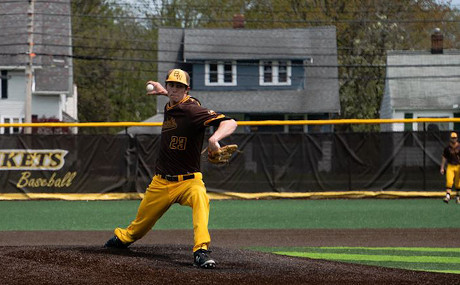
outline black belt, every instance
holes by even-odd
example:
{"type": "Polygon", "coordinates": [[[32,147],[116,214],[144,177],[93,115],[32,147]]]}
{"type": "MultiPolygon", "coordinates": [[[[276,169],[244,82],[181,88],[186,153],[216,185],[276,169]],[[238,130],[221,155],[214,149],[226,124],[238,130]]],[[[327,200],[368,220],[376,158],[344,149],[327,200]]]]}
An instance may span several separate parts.
{"type": "Polygon", "coordinates": [[[175,181],[175,182],[187,180],[196,178],[195,177],[195,174],[191,173],[193,174],[175,175],[168,175],[158,174],[161,178],[170,181],[175,181]]]}

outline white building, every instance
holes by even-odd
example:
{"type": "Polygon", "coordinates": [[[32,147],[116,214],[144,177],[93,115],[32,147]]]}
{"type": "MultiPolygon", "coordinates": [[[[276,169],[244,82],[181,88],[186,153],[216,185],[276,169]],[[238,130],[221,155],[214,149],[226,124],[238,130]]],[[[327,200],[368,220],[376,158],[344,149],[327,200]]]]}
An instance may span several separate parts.
{"type": "MultiPolygon", "coordinates": [[[[386,79],[385,90],[380,110],[380,118],[384,119],[425,118],[460,118],[460,50],[444,50],[442,44],[442,36],[437,29],[432,36],[432,51],[392,51],[388,53],[387,58],[386,79]]],[[[411,124],[385,124],[381,126],[381,131],[423,131],[423,123],[415,123],[411,124]]],[[[454,123],[429,123],[424,127],[441,131],[454,130],[460,130],[460,124],[454,123]]]]}
{"type": "MultiPolygon", "coordinates": [[[[33,17],[33,50],[36,55],[33,59],[33,83],[32,88],[31,111],[32,119],[51,118],[66,122],[77,120],[77,97],[76,88],[73,83],[72,60],[71,15],[70,0],[59,0],[50,2],[35,1],[33,17]]],[[[8,1],[0,3],[0,62],[0,123],[7,123],[24,122],[25,116],[26,86],[26,66],[29,60],[29,44],[28,25],[32,23],[30,6],[28,1],[8,1]]],[[[0,128],[0,134],[21,132],[19,128],[0,128]]]]}

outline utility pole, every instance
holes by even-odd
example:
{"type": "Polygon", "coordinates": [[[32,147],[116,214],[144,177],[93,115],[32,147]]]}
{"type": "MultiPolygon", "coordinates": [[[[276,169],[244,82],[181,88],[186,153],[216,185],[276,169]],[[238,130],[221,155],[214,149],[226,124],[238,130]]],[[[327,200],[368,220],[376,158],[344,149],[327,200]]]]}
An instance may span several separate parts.
{"type": "MultiPolygon", "coordinates": [[[[33,58],[35,57],[35,53],[33,52],[34,42],[33,31],[34,33],[34,18],[35,0],[29,0],[29,5],[27,15],[28,13],[28,22],[27,26],[28,38],[28,61],[26,67],[26,83],[27,83],[26,87],[25,110],[25,123],[32,123],[32,94],[33,72],[33,58]]],[[[31,127],[24,128],[24,133],[28,134],[32,133],[31,127]]]]}

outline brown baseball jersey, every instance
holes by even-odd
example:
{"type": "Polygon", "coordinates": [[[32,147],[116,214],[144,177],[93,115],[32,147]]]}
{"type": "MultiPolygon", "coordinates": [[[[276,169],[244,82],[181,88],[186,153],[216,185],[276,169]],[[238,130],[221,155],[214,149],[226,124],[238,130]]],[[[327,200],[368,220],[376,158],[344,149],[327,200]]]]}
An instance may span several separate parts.
{"type": "Polygon", "coordinates": [[[447,160],[448,164],[457,165],[459,165],[460,163],[460,143],[457,142],[455,146],[452,146],[450,145],[445,148],[443,152],[443,157],[447,160]]]}
{"type": "Polygon", "coordinates": [[[187,95],[186,97],[178,103],[172,106],[166,105],[164,111],[164,119],[161,136],[160,145],[160,151],[156,165],[156,174],[169,175],[177,175],[196,172],[200,172],[200,160],[206,126],[218,126],[221,121],[231,119],[222,114],[219,114],[200,105],[199,101],[187,95]]]}

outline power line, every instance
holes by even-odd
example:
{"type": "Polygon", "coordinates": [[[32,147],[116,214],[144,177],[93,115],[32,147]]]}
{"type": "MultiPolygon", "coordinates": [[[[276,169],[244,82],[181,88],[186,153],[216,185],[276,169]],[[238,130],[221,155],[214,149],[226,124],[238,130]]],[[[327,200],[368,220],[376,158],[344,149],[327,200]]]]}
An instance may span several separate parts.
{"type": "MultiPolygon", "coordinates": [[[[328,75],[320,76],[307,76],[308,79],[338,80],[377,80],[381,81],[386,80],[418,80],[416,81],[431,79],[431,80],[451,82],[454,79],[460,78],[460,74],[454,74],[450,75],[431,75],[409,76],[395,76],[391,77],[381,76],[345,76],[347,75],[339,76],[332,76],[328,75]]],[[[184,62],[176,61],[162,61],[150,60],[148,61],[142,60],[138,63],[144,64],[151,63],[161,63],[181,64],[184,62]]],[[[132,73],[134,69],[111,66],[111,70],[116,71],[124,71],[132,73]]],[[[420,67],[420,65],[405,66],[403,65],[387,66],[383,65],[381,66],[375,66],[380,68],[393,67],[420,67]]],[[[149,69],[142,69],[136,68],[135,71],[141,73],[156,73],[149,69]]],[[[255,79],[259,78],[261,75],[247,74],[242,74],[238,74],[246,78],[251,77],[255,79]]],[[[54,65],[41,64],[40,68],[49,67],[57,67],[54,65]]],[[[91,78],[98,77],[94,75],[80,76],[77,77],[91,78]]],[[[291,79],[305,79],[301,76],[291,76],[291,79]]],[[[166,73],[169,70],[158,70],[158,74],[166,73]]],[[[94,58],[90,60],[111,60],[107,58],[100,58],[94,59],[94,58]]],[[[460,64],[451,64],[455,67],[460,66],[460,64]]],[[[428,65],[428,67],[437,67],[437,65],[428,65]]],[[[338,66],[322,66],[327,67],[335,68],[338,66]]],[[[73,58],[86,59],[88,58],[81,58],[77,56],[73,58]]],[[[118,77],[121,79],[126,78],[126,76],[118,77]]],[[[102,74],[99,78],[105,78],[102,74]]],[[[364,66],[355,66],[357,68],[364,66]]],[[[203,64],[201,61],[199,64],[203,64]]],[[[427,67],[426,65],[421,67],[427,67]]],[[[442,67],[444,66],[440,65],[438,66],[442,67]]],[[[364,67],[370,67],[369,65],[364,67]]]]}
{"type": "MultiPolygon", "coordinates": [[[[398,65],[376,64],[301,64],[297,64],[295,60],[290,60],[292,67],[321,68],[386,68],[390,67],[395,68],[405,68],[414,67],[418,68],[427,67],[455,67],[460,66],[460,64],[451,63],[445,64],[418,64],[398,65]]],[[[68,55],[70,54],[46,53],[37,51],[36,55],[44,56],[65,57],[86,60],[100,60],[107,61],[130,62],[142,62],[149,63],[172,62],[170,61],[165,61],[147,58],[133,58],[110,56],[111,57],[103,56],[76,54],[68,55]]],[[[259,59],[255,63],[239,61],[238,66],[259,66],[259,59]]],[[[27,55],[27,53],[4,53],[1,55],[7,55],[11,56],[20,55],[27,55]]],[[[205,61],[199,61],[189,60],[188,64],[205,64],[205,61]]],[[[47,44],[46,46],[70,47],[67,45],[59,45],[47,44]]],[[[81,46],[78,48],[94,48],[87,46],[81,46]]],[[[41,46],[42,44],[36,42],[35,46],[41,46]]],[[[3,44],[7,46],[18,44],[3,44]]],[[[173,61],[176,63],[181,63],[181,61],[173,61]]],[[[115,50],[119,50],[119,48],[112,48],[115,50]]],[[[23,43],[22,45],[27,45],[27,43],[23,43]]],[[[125,50],[130,51],[130,48],[125,50]]],[[[103,50],[109,50],[108,48],[103,50]]],[[[333,55],[338,56],[335,54],[330,54],[333,55]]]]}
{"type": "MultiPolygon", "coordinates": [[[[144,48],[138,46],[134,47],[112,47],[96,46],[73,44],[74,45],[56,44],[44,42],[36,42],[35,45],[38,46],[51,47],[72,48],[76,49],[77,48],[88,50],[118,51],[125,52],[123,51],[136,52],[154,52],[175,53],[175,51],[153,48],[150,47],[144,48]]],[[[324,52],[308,52],[306,48],[302,48],[289,46],[285,46],[286,49],[297,49],[304,52],[299,52],[295,53],[291,52],[289,54],[291,55],[308,57],[315,56],[337,56],[339,55],[333,51],[339,50],[351,50],[346,48],[318,47],[312,47],[309,49],[320,50],[332,50],[328,53],[324,52]]],[[[214,55],[219,55],[220,57],[225,54],[234,55],[242,54],[247,55],[259,55],[260,51],[256,52],[234,51],[223,52],[221,51],[196,51],[190,50],[186,53],[191,54],[195,53],[200,54],[205,54],[209,56],[214,55]]],[[[21,46],[28,43],[23,42],[15,42],[11,43],[6,43],[0,44],[0,47],[13,46],[21,46]]],[[[274,52],[270,51],[270,55],[277,56],[282,56],[286,55],[286,52],[274,52]]],[[[230,47],[239,48],[247,47],[244,45],[230,45],[230,47]]],[[[279,48],[279,46],[264,46],[268,49],[274,49],[279,48]]],[[[196,45],[187,45],[190,47],[194,47],[196,45]]],[[[212,45],[217,47],[220,45],[212,45]]],[[[385,49],[377,49],[382,51],[385,49]]]]}
{"type": "MultiPolygon", "coordinates": [[[[49,37],[57,37],[79,39],[99,40],[104,41],[117,41],[141,43],[151,44],[160,43],[172,43],[176,44],[178,42],[170,41],[165,41],[160,39],[159,41],[153,40],[139,40],[138,37],[134,38],[129,37],[120,39],[119,38],[97,37],[82,36],[65,34],[53,34],[40,32],[36,32],[33,34],[49,37]]],[[[225,47],[261,47],[257,45],[250,45],[246,44],[242,45],[234,44],[204,43],[194,43],[192,44],[188,44],[188,46],[202,46],[225,47]]],[[[304,45],[294,46],[292,45],[288,47],[293,48],[304,49],[309,48],[316,49],[320,48],[321,49],[329,48],[330,49],[337,49],[334,47],[326,46],[310,45],[311,46],[304,45]]],[[[328,40],[335,41],[335,38],[330,38],[310,36],[308,39],[311,40],[328,40]]],[[[289,37],[290,40],[305,40],[305,37],[289,37]]],[[[264,36],[255,36],[253,35],[249,38],[254,39],[258,38],[263,39],[267,38],[264,36]]],[[[9,36],[20,35],[24,35],[24,32],[15,34],[12,33],[8,34],[9,36]]],[[[213,38],[213,36],[205,35],[200,35],[200,37],[207,38],[213,38]]],[[[247,37],[235,37],[235,40],[240,40],[247,37]]],[[[265,45],[265,47],[270,47],[279,48],[279,46],[271,46],[265,45]]],[[[179,45],[185,45],[182,41],[179,45]]],[[[219,31],[219,29],[210,29],[212,30],[219,31]]],[[[0,37],[4,37],[1,33],[0,37]]],[[[277,39],[281,40],[280,38],[277,39]]]]}
{"type": "MultiPolygon", "coordinates": [[[[43,43],[36,43],[37,46],[50,46],[70,48],[95,49],[111,50],[128,51],[136,52],[140,51],[144,52],[157,51],[163,51],[156,49],[150,49],[135,47],[137,48],[111,48],[97,47],[74,45],[73,46],[67,45],[62,45],[43,43]]],[[[355,66],[347,65],[337,65],[337,67],[359,68],[360,67],[374,67],[383,68],[386,66],[379,66],[359,65],[355,66]]],[[[316,55],[327,56],[342,56],[336,53],[325,54],[327,53],[317,54],[311,53],[306,56],[316,55]]],[[[334,50],[342,51],[347,50],[354,51],[349,47],[330,48],[334,50]]],[[[24,45],[20,43],[8,43],[6,44],[1,44],[1,46],[7,46],[24,45]]],[[[89,56],[81,56],[80,59],[91,60],[89,56]]],[[[110,59],[102,59],[105,60],[122,60],[119,58],[113,57],[110,59]]],[[[128,58],[127,61],[138,61],[138,59],[132,59],[128,58]]],[[[42,35],[57,36],[50,34],[42,33],[42,35]]],[[[325,49],[325,47],[318,47],[317,45],[316,49],[325,49]]],[[[242,45],[233,45],[233,47],[242,47],[242,45]]],[[[238,54],[238,52],[231,52],[231,54],[238,54]]],[[[45,15],[56,15],[54,14],[46,14],[42,13],[45,15]]],[[[297,48],[292,46],[286,48],[297,48]]],[[[380,48],[377,50],[384,50],[386,49],[380,48]]],[[[216,52],[214,53],[222,54],[222,52],[216,52]]],[[[64,55],[53,55],[56,56],[66,56],[64,55]]],[[[144,41],[135,41],[139,43],[144,41]]],[[[212,54],[215,52],[211,52],[208,54],[212,54]]],[[[316,67],[322,67],[320,66],[313,66],[316,67]]],[[[185,43],[179,43],[182,45],[185,43]]],[[[302,47],[303,50],[306,47],[302,47]]],[[[304,53],[300,54],[304,56],[304,53]]],[[[96,37],[92,39],[97,39],[96,37]]],[[[195,45],[200,45],[199,43],[195,45]]],[[[140,60],[145,60],[144,58],[140,60]]]]}
{"type": "MultiPolygon", "coordinates": [[[[160,39],[159,41],[153,40],[139,40],[138,37],[134,38],[124,38],[120,39],[116,38],[99,37],[95,37],[68,35],[63,35],[46,33],[42,33],[36,32],[35,35],[40,35],[46,37],[57,37],[69,39],[69,38],[76,39],[92,40],[109,41],[137,43],[150,44],[164,43],[179,44],[184,47],[185,43],[181,42],[179,43],[172,41],[165,41],[160,39]]],[[[235,44],[204,43],[194,43],[192,44],[188,44],[189,47],[201,46],[224,47],[233,47],[237,48],[244,47],[254,47],[259,48],[259,45],[235,44]]],[[[320,50],[329,49],[335,50],[340,49],[346,49],[342,47],[321,46],[315,45],[304,45],[300,46],[290,45],[285,48],[302,50],[309,49],[322,49],[320,50]]],[[[266,45],[262,48],[279,48],[279,44],[275,46],[266,45]]],[[[318,39],[316,40],[324,39],[324,37],[309,37],[310,40],[318,39]]],[[[8,34],[8,36],[20,35],[24,35],[27,33],[19,33],[15,34],[8,34]]],[[[305,38],[299,37],[290,37],[290,39],[303,39],[305,38]]],[[[260,38],[266,38],[264,37],[251,36],[251,39],[260,38]]],[[[132,50],[144,50],[137,48],[132,48],[132,50]]],[[[331,38],[325,38],[328,40],[335,40],[331,38]]],[[[239,37],[238,39],[240,40],[245,37],[239,37]]],[[[88,46],[88,48],[95,48],[97,47],[92,47],[88,46]]],[[[211,36],[202,36],[205,37],[213,37],[211,36]]],[[[1,33],[0,37],[4,37],[1,33]]],[[[234,52],[238,53],[237,51],[234,52]]]]}
{"type": "MultiPolygon", "coordinates": [[[[155,3],[154,6],[157,7],[187,8],[188,9],[209,9],[210,5],[179,4],[174,4],[162,3],[160,7],[160,3],[155,3]]],[[[140,8],[144,8],[146,7],[145,3],[144,5],[135,3],[125,3],[127,2],[120,3],[116,1],[111,1],[108,3],[110,8],[111,4],[122,7],[140,8]]],[[[59,4],[68,5],[70,1],[44,0],[36,0],[36,3],[53,4],[59,4]]],[[[365,13],[374,12],[378,9],[350,9],[341,13],[365,13]]],[[[308,7],[310,8],[300,9],[296,11],[303,12],[314,12],[323,11],[323,9],[319,7],[308,7]]],[[[1,4],[16,3],[25,3],[25,0],[3,0],[1,4]]],[[[291,12],[292,11],[276,10],[262,11],[262,12],[266,12],[275,13],[291,12]]],[[[451,7],[460,6],[460,4],[456,4],[444,5],[440,3],[438,6],[441,7],[451,7]]],[[[403,2],[399,7],[403,8],[414,7],[418,6],[407,6],[407,4],[403,2]]],[[[213,7],[222,9],[225,6],[217,6],[213,7]]],[[[235,10],[233,4],[229,8],[235,10]]],[[[429,12],[427,11],[421,10],[420,12],[429,12]]],[[[394,9],[394,4],[390,7],[394,9]]],[[[383,7],[387,9],[387,6],[383,7]]]]}
{"type": "MultiPolygon", "coordinates": [[[[334,19],[322,20],[316,19],[306,20],[308,19],[300,20],[291,20],[259,19],[245,19],[246,23],[270,23],[289,24],[287,23],[296,24],[303,23],[320,24],[347,23],[358,23],[362,24],[371,23],[441,23],[445,22],[455,23],[460,22],[460,19],[403,19],[400,17],[395,19],[379,19],[381,18],[373,19],[369,18],[355,19],[334,19]]],[[[93,14],[48,13],[40,12],[36,12],[35,15],[45,16],[62,17],[88,18],[105,19],[113,19],[120,20],[118,19],[133,20],[161,20],[165,21],[176,20],[191,20],[183,17],[171,17],[153,16],[149,17],[129,16],[112,16],[93,14]]],[[[205,23],[233,23],[233,19],[222,19],[206,18],[205,23]]],[[[26,13],[0,13],[0,16],[8,16],[23,15],[26,13]]]]}
{"type": "MultiPolygon", "coordinates": [[[[460,66],[460,63],[434,64],[414,64],[398,65],[376,64],[330,64],[300,64],[292,63],[291,66],[296,67],[319,68],[332,68],[336,67],[359,68],[385,68],[389,67],[398,68],[402,68],[415,67],[419,68],[424,67],[455,67],[460,66]]],[[[120,61],[147,62],[152,62],[156,63],[163,62],[169,62],[171,61],[155,60],[157,59],[136,58],[96,56],[92,55],[76,55],[48,53],[36,52],[36,55],[47,56],[67,57],[72,58],[88,60],[97,60],[120,61]]],[[[258,66],[258,63],[242,62],[237,63],[243,66],[258,66]]],[[[200,61],[188,60],[187,63],[190,64],[205,64],[205,61],[200,61]]],[[[26,53],[7,53],[3,55],[20,55],[26,53]]],[[[268,59],[266,60],[254,60],[258,62],[261,61],[271,61],[268,59]]],[[[296,62],[296,60],[284,60],[287,61],[296,62]]],[[[35,46],[39,46],[42,44],[35,44],[35,46]]],[[[179,63],[182,61],[173,61],[179,63]]],[[[209,61],[217,61],[215,60],[206,60],[209,61]]],[[[65,48],[69,46],[64,45],[65,48]]]]}
{"type": "MultiPolygon", "coordinates": [[[[236,11],[233,5],[229,6],[216,6],[187,4],[174,4],[162,3],[161,5],[155,2],[154,7],[168,8],[189,9],[196,9],[196,10],[213,8],[220,9],[225,8],[229,8],[228,10],[236,11]]],[[[382,10],[389,10],[387,5],[381,7],[377,7],[374,9],[366,8],[368,9],[349,9],[340,12],[341,14],[356,13],[373,13],[378,12],[383,9],[377,9],[380,8],[386,8],[382,10]]],[[[111,7],[111,4],[117,6],[121,7],[140,8],[145,8],[146,4],[128,3],[124,2],[120,3],[116,1],[110,1],[108,6],[111,7]]],[[[325,10],[318,7],[306,7],[301,9],[296,9],[296,12],[305,13],[320,12],[325,10]]],[[[260,13],[278,14],[279,13],[292,13],[292,10],[289,11],[272,9],[264,11],[259,8],[257,12],[260,13]]],[[[61,4],[68,5],[67,1],[36,0],[36,3],[55,4],[61,4]]],[[[399,12],[409,12],[407,8],[418,8],[418,6],[409,6],[403,2],[396,8],[405,8],[407,9],[399,12]]],[[[453,7],[460,6],[460,4],[452,4],[448,5],[440,3],[439,2],[438,7],[453,7]]],[[[23,3],[25,2],[20,0],[16,1],[6,1],[6,0],[1,3],[23,3]]],[[[421,9],[419,12],[423,13],[427,13],[430,11],[421,9]]],[[[391,5],[390,9],[395,9],[395,5],[391,5]]],[[[251,11],[250,9],[247,11],[251,11]]]]}
{"type": "MultiPolygon", "coordinates": [[[[99,37],[77,36],[52,34],[48,33],[33,33],[45,37],[58,37],[66,39],[74,38],[73,42],[78,39],[87,40],[99,40],[105,43],[108,41],[121,42],[135,43],[135,47],[110,47],[98,46],[78,45],[55,44],[44,42],[37,42],[36,45],[61,47],[66,48],[76,48],[93,49],[110,50],[131,51],[135,52],[139,51],[152,52],[169,52],[169,50],[164,50],[151,48],[150,44],[176,44],[182,46],[186,44],[183,42],[165,41],[160,39],[159,41],[151,40],[142,40],[126,38],[122,39],[115,38],[99,37]],[[148,47],[144,48],[140,47],[140,43],[144,44],[148,47]]],[[[303,46],[289,45],[283,47],[290,50],[297,50],[302,51],[296,54],[298,55],[313,56],[341,56],[341,52],[347,51],[354,52],[361,47],[354,47],[340,46],[338,47],[311,45],[310,46],[304,45],[303,46]],[[317,50],[326,50],[329,49],[333,51],[328,53],[324,52],[317,52],[317,50]],[[307,48],[315,51],[312,52],[308,52],[307,48]]],[[[206,53],[203,51],[193,51],[194,48],[199,47],[204,47],[208,46],[215,47],[230,47],[234,48],[234,51],[229,51],[228,54],[249,54],[245,51],[240,52],[236,49],[250,47],[257,48],[260,46],[254,45],[252,46],[244,44],[225,44],[203,43],[189,43],[187,51],[189,53],[206,53]]],[[[0,44],[0,46],[22,45],[25,43],[14,42],[16,43],[8,43],[0,44]]],[[[279,45],[264,45],[263,48],[270,49],[278,49],[279,45]]],[[[217,54],[221,55],[227,53],[220,51],[205,51],[209,54],[217,54]]],[[[378,51],[383,52],[387,50],[386,48],[373,47],[373,51],[378,51]]],[[[16,34],[9,34],[10,37],[16,35],[25,35],[22,33],[16,34]]],[[[278,53],[269,52],[272,54],[278,54],[278,53]]],[[[207,38],[212,36],[203,36],[207,38]]],[[[0,34],[0,38],[4,36],[0,34]]],[[[279,54],[284,54],[280,52],[279,54]]]]}

